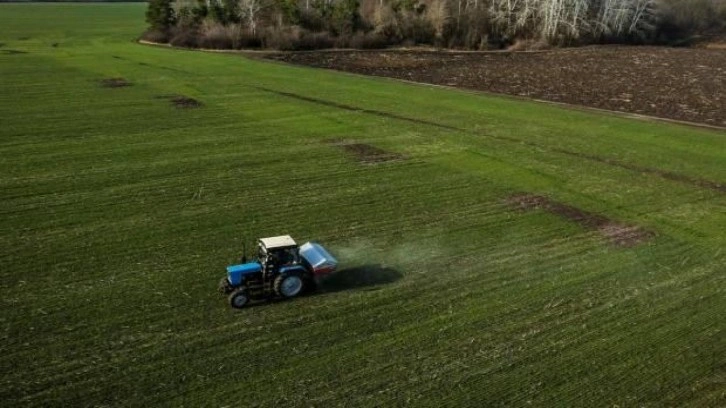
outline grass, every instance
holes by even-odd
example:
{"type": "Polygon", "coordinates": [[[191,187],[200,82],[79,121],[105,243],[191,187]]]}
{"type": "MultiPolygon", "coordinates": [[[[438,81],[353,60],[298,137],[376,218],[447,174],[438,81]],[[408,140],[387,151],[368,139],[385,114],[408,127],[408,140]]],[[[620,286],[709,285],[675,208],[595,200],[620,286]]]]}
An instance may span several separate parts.
{"type": "Polygon", "coordinates": [[[0,187],[1,303],[0,398],[13,406],[131,405],[248,406],[481,406],[504,405],[567,406],[723,406],[726,402],[726,251],[726,193],[687,180],[726,183],[726,133],[620,118],[507,99],[256,61],[240,57],[143,46],[132,41],[143,29],[144,4],[0,4],[0,187]],[[318,295],[234,311],[215,291],[225,266],[239,257],[243,241],[282,233],[323,242],[351,269],[332,279],[318,295]],[[615,247],[599,234],[546,211],[518,212],[504,204],[509,195],[522,192],[545,195],[559,202],[656,232],[654,240],[632,248],[615,247]],[[329,141],[333,138],[365,143],[404,156],[405,160],[365,165],[329,141]],[[202,101],[200,109],[177,109],[168,99],[172,94],[202,101]],[[124,78],[132,86],[115,88],[100,86],[108,78],[124,78]],[[684,176],[680,181],[632,168],[636,166],[684,176]]]}

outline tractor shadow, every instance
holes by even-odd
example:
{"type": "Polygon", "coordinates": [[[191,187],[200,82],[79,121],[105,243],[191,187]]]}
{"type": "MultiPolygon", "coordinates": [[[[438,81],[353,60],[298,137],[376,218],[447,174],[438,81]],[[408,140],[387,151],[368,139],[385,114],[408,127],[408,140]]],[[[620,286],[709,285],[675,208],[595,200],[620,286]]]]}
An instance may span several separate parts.
{"type": "MultiPolygon", "coordinates": [[[[380,289],[382,285],[394,283],[402,278],[402,274],[397,270],[377,264],[369,264],[350,268],[344,268],[321,280],[315,285],[307,287],[302,296],[311,297],[340,292],[356,290],[363,290],[372,291],[380,289]]],[[[284,299],[277,297],[266,299],[252,300],[245,308],[253,308],[285,302],[294,302],[296,299],[284,299]]]]}
{"type": "Polygon", "coordinates": [[[394,283],[402,278],[402,274],[397,270],[377,264],[367,264],[361,266],[350,268],[342,269],[325,278],[319,282],[317,293],[321,294],[363,289],[368,290],[377,290],[379,286],[394,283]]]}

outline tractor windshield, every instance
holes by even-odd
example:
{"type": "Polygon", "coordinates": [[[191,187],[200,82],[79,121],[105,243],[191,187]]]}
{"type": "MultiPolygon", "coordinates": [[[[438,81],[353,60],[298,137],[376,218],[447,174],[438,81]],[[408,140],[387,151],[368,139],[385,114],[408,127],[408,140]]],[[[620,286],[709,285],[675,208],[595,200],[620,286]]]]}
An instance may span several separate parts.
{"type": "Polygon", "coordinates": [[[281,264],[292,264],[297,263],[299,262],[297,248],[290,248],[283,250],[280,254],[280,258],[281,264]]]}

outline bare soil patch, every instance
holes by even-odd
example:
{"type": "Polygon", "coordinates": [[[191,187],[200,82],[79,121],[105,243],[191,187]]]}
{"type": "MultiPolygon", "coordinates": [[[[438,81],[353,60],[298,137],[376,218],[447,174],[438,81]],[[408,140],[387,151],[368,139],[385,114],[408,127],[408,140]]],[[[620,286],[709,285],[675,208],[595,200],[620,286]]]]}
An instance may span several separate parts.
{"type": "Polygon", "coordinates": [[[625,112],[707,124],[717,126],[726,126],[726,53],[723,49],[616,46],[593,46],[588,47],[531,52],[450,52],[407,50],[361,51],[325,51],[267,54],[266,58],[302,65],[472,89],[625,112]]]}
{"type": "Polygon", "coordinates": [[[598,227],[598,231],[606,238],[616,246],[625,247],[633,247],[639,245],[648,241],[655,236],[652,232],[642,230],[640,227],[615,223],[609,223],[598,227]]]}
{"type": "Polygon", "coordinates": [[[705,48],[710,49],[722,50],[726,50],[726,41],[722,42],[716,42],[705,45],[705,48]]]}
{"type": "Polygon", "coordinates": [[[169,101],[176,107],[182,109],[190,109],[199,108],[203,106],[202,102],[192,98],[184,96],[172,96],[169,101]]]}
{"type": "Polygon", "coordinates": [[[125,79],[123,78],[118,77],[114,78],[107,78],[100,81],[102,87],[111,88],[119,88],[132,86],[133,84],[125,79]]]}
{"type": "Polygon", "coordinates": [[[7,55],[15,55],[28,54],[28,52],[19,50],[10,49],[6,49],[4,50],[0,50],[0,53],[7,55]]]}
{"type": "Polygon", "coordinates": [[[368,144],[360,143],[344,143],[334,143],[347,153],[356,158],[360,163],[371,164],[394,161],[403,159],[402,155],[397,153],[389,152],[380,148],[368,144]]]}
{"type": "Polygon", "coordinates": [[[596,230],[613,244],[622,247],[633,247],[643,243],[653,238],[655,234],[638,226],[621,223],[599,214],[588,212],[575,207],[560,203],[552,200],[547,197],[529,194],[515,194],[506,199],[507,204],[521,211],[542,210],[576,223],[585,229],[596,230]]]}
{"type": "Polygon", "coordinates": [[[158,99],[165,99],[169,101],[174,107],[181,109],[191,109],[203,107],[203,103],[197,100],[183,95],[173,94],[167,94],[165,95],[158,95],[153,98],[158,99]]]}

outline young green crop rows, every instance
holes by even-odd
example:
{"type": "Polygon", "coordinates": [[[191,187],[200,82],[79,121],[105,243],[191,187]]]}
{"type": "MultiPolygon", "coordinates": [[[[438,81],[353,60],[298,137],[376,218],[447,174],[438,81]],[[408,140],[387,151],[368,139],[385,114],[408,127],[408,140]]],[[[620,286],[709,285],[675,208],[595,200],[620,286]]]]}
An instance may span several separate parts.
{"type": "Polygon", "coordinates": [[[132,41],[144,28],[142,4],[0,4],[0,247],[0,300],[2,304],[0,355],[0,399],[14,406],[132,405],[209,406],[463,406],[519,405],[552,406],[725,405],[726,193],[693,180],[726,184],[726,133],[568,110],[540,104],[250,60],[244,57],[143,46],[132,41]],[[234,311],[215,290],[224,271],[255,238],[289,233],[299,240],[319,240],[340,258],[344,270],[311,296],[234,311]],[[617,247],[599,233],[546,211],[518,211],[506,203],[509,196],[522,193],[535,194],[656,233],[652,241],[633,247],[617,247]],[[364,165],[338,145],[346,142],[369,144],[404,159],[364,165]],[[204,104],[197,108],[175,108],[169,96],[190,97],[204,104]],[[124,78],[132,86],[113,88],[100,86],[108,78],[124,78]]]}

